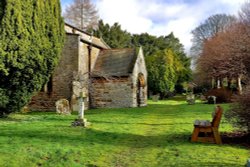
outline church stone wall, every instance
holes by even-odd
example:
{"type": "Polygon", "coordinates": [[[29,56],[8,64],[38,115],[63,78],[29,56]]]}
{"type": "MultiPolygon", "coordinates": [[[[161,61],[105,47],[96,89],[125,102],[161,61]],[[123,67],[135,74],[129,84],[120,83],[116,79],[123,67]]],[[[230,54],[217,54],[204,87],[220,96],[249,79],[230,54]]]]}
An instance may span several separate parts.
{"type": "Polygon", "coordinates": [[[128,107],[132,107],[135,105],[133,101],[133,88],[130,77],[124,77],[120,78],[115,78],[106,80],[106,79],[97,78],[93,80],[91,96],[91,103],[94,108],[117,108],[128,107]]]}

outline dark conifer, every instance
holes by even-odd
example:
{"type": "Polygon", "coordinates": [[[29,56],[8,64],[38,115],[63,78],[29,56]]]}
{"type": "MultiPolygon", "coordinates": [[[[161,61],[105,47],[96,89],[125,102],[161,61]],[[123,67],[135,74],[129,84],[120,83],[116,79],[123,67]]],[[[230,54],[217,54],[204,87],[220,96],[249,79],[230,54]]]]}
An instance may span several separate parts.
{"type": "Polygon", "coordinates": [[[51,0],[47,1],[41,0],[1,0],[0,3],[0,78],[0,96],[2,97],[0,100],[0,116],[6,114],[20,110],[24,106],[28,103],[34,92],[40,90],[43,84],[48,81],[48,79],[57,64],[63,45],[64,35],[64,24],[61,15],[60,0],[51,0]]]}

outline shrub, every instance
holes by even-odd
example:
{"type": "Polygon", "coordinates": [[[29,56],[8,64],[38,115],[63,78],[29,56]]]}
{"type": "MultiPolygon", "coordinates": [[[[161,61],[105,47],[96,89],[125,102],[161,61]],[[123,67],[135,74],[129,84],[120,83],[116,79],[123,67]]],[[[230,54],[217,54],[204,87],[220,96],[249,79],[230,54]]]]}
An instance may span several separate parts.
{"type": "Polygon", "coordinates": [[[229,90],[225,88],[220,88],[218,89],[212,89],[208,91],[205,95],[206,97],[211,96],[215,96],[216,98],[216,103],[226,103],[231,102],[232,94],[233,93],[229,90]]]}
{"type": "Polygon", "coordinates": [[[248,86],[245,90],[242,95],[239,95],[234,98],[233,102],[234,102],[230,107],[229,111],[225,114],[226,119],[230,122],[236,127],[238,127],[242,129],[243,130],[247,130],[250,134],[250,86],[248,86]]]}

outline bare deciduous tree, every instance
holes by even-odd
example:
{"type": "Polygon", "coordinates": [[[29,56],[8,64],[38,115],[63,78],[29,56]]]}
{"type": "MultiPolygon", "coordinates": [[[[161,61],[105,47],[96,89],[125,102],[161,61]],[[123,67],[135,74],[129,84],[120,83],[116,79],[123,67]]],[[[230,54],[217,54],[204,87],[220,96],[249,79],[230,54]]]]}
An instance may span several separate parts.
{"type": "Polygon", "coordinates": [[[70,24],[82,30],[86,30],[91,28],[96,29],[98,28],[98,21],[99,19],[98,12],[95,6],[89,1],[91,0],[74,0],[72,4],[66,7],[64,15],[65,21],[70,24]]]}
{"type": "Polygon", "coordinates": [[[217,14],[209,17],[205,22],[201,24],[192,31],[193,37],[192,41],[193,43],[191,49],[191,55],[196,58],[200,55],[203,49],[203,45],[206,40],[208,40],[213,37],[220,32],[223,32],[229,27],[236,21],[236,17],[231,15],[221,14],[217,14]]]}
{"type": "Polygon", "coordinates": [[[202,73],[207,75],[213,78],[218,80],[226,77],[231,79],[233,78],[237,78],[239,91],[242,92],[242,87],[241,85],[242,79],[246,79],[247,69],[247,64],[244,62],[249,59],[250,45],[250,40],[249,36],[248,29],[245,25],[240,22],[236,23],[224,32],[220,32],[215,36],[204,42],[204,46],[201,55],[198,60],[198,66],[202,73]]]}

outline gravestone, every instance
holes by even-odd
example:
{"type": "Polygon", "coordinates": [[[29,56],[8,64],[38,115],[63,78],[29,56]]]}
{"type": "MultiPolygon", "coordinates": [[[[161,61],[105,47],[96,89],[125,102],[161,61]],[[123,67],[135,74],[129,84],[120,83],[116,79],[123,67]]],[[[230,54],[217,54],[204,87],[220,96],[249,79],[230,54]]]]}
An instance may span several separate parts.
{"type": "Polygon", "coordinates": [[[247,162],[246,167],[250,167],[250,159],[248,159],[247,162]]]}
{"type": "Polygon", "coordinates": [[[208,96],[207,101],[208,99],[208,104],[216,104],[216,96],[208,96]]]}
{"type": "Polygon", "coordinates": [[[159,95],[153,95],[152,98],[153,103],[154,102],[158,102],[159,98],[159,95]]]}
{"type": "Polygon", "coordinates": [[[195,95],[192,93],[188,94],[187,93],[186,100],[189,105],[190,104],[195,104],[195,95]]]}
{"type": "Polygon", "coordinates": [[[70,106],[69,105],[69,101],[66,99],[61,99],[57,101],[56,104],[56,111],[58,114],[69,115],[71,114],[70,106]]]}

